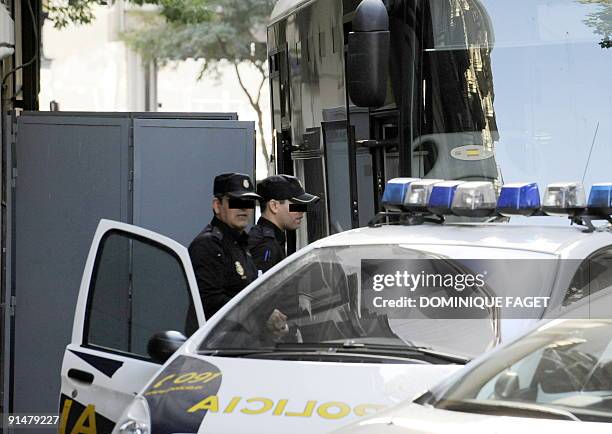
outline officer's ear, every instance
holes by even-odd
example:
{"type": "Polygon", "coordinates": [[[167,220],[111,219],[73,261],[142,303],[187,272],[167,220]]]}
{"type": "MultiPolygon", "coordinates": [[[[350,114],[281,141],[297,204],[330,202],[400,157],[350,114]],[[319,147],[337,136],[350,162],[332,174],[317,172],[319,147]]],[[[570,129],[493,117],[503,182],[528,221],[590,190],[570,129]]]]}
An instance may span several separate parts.
{"type": "Polygon", "coordinates": [[[267,204],[267,206],[270,212],[274,214],[277,214],[279,211],[279,209],[281,202],[275,199],[271,199],[267,204]]]}
{"type": "Polygon", "coordinates": [[[212,208],[215,215],[217,215],[220,213],[222,205],[222,198],[214,197],[213,196],[212,203],[212,208]]]}

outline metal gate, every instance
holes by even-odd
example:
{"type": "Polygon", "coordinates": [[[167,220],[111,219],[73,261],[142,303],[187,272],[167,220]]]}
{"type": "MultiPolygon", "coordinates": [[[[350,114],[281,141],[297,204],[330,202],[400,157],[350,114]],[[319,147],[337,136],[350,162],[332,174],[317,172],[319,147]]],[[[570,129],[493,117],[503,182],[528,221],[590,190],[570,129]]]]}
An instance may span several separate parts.
{"type": "Polygon", "coordinates": [[[18,116],[13,172],[13,219],[8,231],[13,240],[6,240],[9,249],[6,285],[15,301],[10,338],[10,359],[11,376],[8,411],[16,413],[57,412],[60,374],[63,349],[69,340],[79,284],[89,245],[99,219],[107,218],[135,224],[157,231],[187,244],[211,218],[212,181],[215,174],[225,171],[238,171],[254,175],[254,122],[238,122],[235,114],[189,115],[174,114],[84,113],[49,113],[35,112],[18,116]]]}

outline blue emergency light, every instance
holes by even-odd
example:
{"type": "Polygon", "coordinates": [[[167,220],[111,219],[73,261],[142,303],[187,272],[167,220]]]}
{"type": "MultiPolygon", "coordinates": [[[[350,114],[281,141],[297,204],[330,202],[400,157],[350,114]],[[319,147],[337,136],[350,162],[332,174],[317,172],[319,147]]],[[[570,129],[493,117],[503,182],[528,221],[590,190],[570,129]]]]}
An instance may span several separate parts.
{"type": "Polygon", "coordinates": [[[402,211],[404,209],[404,205],[410,183],[419,180],[415,178],[395,178],[388,181],[385,188],[382,199],[382,205],[388,210],[402,211]]]}
{"type": "Polygon", "coordinates": [[[539,210],[541,205],[540,200],[540,195],[537,183],[511,183],[502,186],[500,194],[497,203],[497,212],[505,216],[519,215],[528,216],[535,214],[539,210]]]}
{"type": "Polygon", "coordinates": [[[451,208],[455,192],[458,186],[464,182],[462,181],[443,181],[434,185],[431,191],[427,208],[432,213],[438,215],[448,215],[452,214],[451,208]]]}
{"type": "Polygon", "coordinates": [[[603,214],[608,215],[612,214],[612,183],[599,183],[592,186],[590,192],[587,205],[590,212],[594,214],[603,214]]]}

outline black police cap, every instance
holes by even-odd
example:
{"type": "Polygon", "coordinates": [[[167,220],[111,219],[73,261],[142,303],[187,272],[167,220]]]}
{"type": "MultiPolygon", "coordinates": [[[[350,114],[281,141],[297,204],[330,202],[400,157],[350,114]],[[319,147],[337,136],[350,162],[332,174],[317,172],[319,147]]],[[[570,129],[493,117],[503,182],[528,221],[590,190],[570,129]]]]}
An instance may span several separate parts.
{"type": "Polygon", "coordinates": [[[253,183],[248,175],[239,173],[224,173],[215,177],[214,182],[213,194],[216,196],[221,196],[226,195],[233,198],[258,200],[262,198],[255,192],[253,183]]]}
{"type": "Polygon", "coordinates": [[[292,202],[306,204],[314,203],[318,201],[319,197],[305,192],[305,191],[300,182],[296,177],[288,175],[274,175],[269,177],[268,177],[258,183],[257,190],[258,194],[262,197],[264,201],[268,201],[272,199],[281,200],[291,200],[292,202]]]}

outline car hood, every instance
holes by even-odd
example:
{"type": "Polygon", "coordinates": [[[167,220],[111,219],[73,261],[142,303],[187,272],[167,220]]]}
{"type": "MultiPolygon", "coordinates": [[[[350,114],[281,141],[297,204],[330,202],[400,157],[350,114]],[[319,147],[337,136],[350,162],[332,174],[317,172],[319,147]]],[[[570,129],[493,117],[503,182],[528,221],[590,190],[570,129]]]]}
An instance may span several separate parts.
{"type": "Polygon", "coordinates": [[[449,433],[460,434],[515,434],[519,432],[530,433],[542,433],[553,432],[557,434],[574,434],[578,431],[594,434],[610,433],[610,423],[580,422],[559,420],[487,415],[437,409],[410,403],[400,405],[363,419],[337,430],[332,434],[445,434],[449,433]]]}
{"type": "Polygon", "coordinates": [[[264,360],[240,358],[180,355],[165,367],[142,393],[148,402],[153,434],[207,432],[234,434],[241,432],[292,433],[327,433],[421,393],[458,369],[460,365],[434,365],[411,363],[402,364],[346,363],[264,360]]]}

